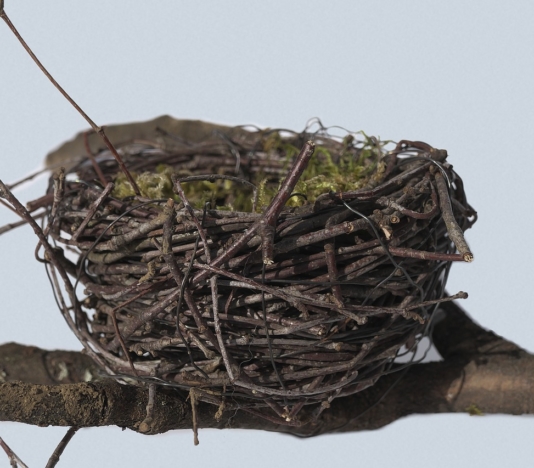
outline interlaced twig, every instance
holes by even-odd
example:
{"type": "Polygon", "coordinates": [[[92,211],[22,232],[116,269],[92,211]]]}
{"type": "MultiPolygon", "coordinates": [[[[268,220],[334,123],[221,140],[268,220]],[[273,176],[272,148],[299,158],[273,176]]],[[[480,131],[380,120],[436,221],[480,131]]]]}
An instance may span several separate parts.
{"type": "MultiPolygon", "coordinates": [[[[390,365],[404,345],[412,355],[419,340],[429,331],[435,305],[467,295],[443,296],[444,285],[451,262],[466,260],[457,249],[441,202],[449,200],[450,213],[460,230],[473,224],[474,214],[466,200],[461,181],[445,162],[444,154],[421,142],[403,143],[388,154],[376,139],[336,139],[322,126],[314,133],[249,132],[228,128],[228,138],[183,143],[165,151],[159,142],[145,141],[139,149],[127,146],[125,163],[151,188],[157,186],[152,199],[122,197],[117,163],[98,154],[94,157],[107,183],[104,189],[93,182],[100,178],[95,167],[85,161],[68,170],[77,177],[66,177],[64,196],[48,195],[31,204],[51,213],[47,237],[57,244],[50,257],[84,286],[87,297],[79,306],[69,294],[64,298],[58,286],[62,276],[50,271],[58,302],[69,324],[109,372],[143,383],[195,390],[192,400],[205,401],[231,411],[241,408],[274,422],[295,426],[303,424],[298,415],[304,406],[315,405],[314,415],[318,416],[337,398],[359,392],[396,368],[390,365]],[[60,255],[64,247],[80,254],[75,264],[60,255]],[[68,298],[75,304],[70,321],[68,298]],[[235,176],[237,153],[239,157],[239,177],[235,176]],[[244,207],[233,205],[241,197],[244,207]],[[439,189],[441,176],[446,191],[439,189]],[[338,167],[347,167],[342,176],[338,167]]],[[[45,244],[46,262],[51,261],[45,244]]]]}

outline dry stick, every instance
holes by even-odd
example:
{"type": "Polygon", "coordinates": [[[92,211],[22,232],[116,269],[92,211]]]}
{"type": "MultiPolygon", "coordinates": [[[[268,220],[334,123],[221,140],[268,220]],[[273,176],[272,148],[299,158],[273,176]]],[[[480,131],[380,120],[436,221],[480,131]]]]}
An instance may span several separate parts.
{"type": "Polygon", "coordinates": [[[262,249],[264,252],[263,260],[265,264],[273,263],[272,252],[273,248],[275,227],[279,216],[287,201],[291,196],[293,190],[307,166],[315,150],[315,146],[312,141],[308,141],[301,150],[282,185],[279,191],[265,211],[263,218],[259,221],[260,229],[267,232],[261,235],[268,238],[262,239],[262,249]]]}
{"type": "MultiPolygon", "coordinates": [[[[174,217],[174,202],[170,198],[165,208],[167,217],[163,226],[163,236],[161,250],[162,254],[171,274],[174,278],[177,284],[180,295],[183,288],[183,295],[186,303],[190,309],[196,324],[201,332],[203,332],[221,354],[229,376],[232,382],[239,373],[237,364],[232,357],[226,350],[222,338],[216,337],[205,322],[196,304],[189,288],[183,284],[184,280],[184,276],[177,266],[176,261],[172,252],[172,237],[174,217]],[[233,373],[235,368],[236,374],[233,373]]],[[[204,237],[205,246],[207,251],[207,241],[204,237]]],[[[184,203],[187,201],[182,191],[184,203]]],[[[199,223],[199,233],[203,230],[199,223]]],[[[216,289],[212,290],[212,294],[216,293],[216,289]]],[[[179,183],[176,183],[180,190],[179,183]]],[[[197,217],[193,216],[194,220],[197,217]]]]}
{"type": "MultiPolygon", "coordinates": [[[[122,331],[122,337],[125,339],[129,338],[134,331],[163,311],[180,297],[180,289],[178,288],[170,294],[163,300],[143,312],[137,317],[130,320],[124,327],[122,331]]],[[[116,335],[113,340],[106,346],[106,349],[113,350],[120,344],[118,337],[116,335]]]]}
{"type": "MultiPolygon", "coordinates": [[[[367,344],[363,344],[359,353],[350,361],[341,365],[342,369],[349,369],[345,375],[337,382],[325,386],[320,388],[314,389],[307,388],[306,390],[297,389],[287,390],[280,390],[272,388],[260,386],[252,383],[240,381],[236,382],[239,385],[250,390],[263,393],[270,395],[295,398],[317,395],[323,393],[336,390],[341,387],[348,385],[353,380],[357,378],[358,374],[358,370],[350,370],[351,366],[353,369],[368,353],[371,347],[367,344]]],[[[339,366],[331,366],[336,368],[339,366]]]]}
{"type": "Polygon", "coordinates": [[[453,213],[448,190],[447,185],[441,173],[437,172],[434,176],[437,186],[442,217],[447,229],[450,238],[454,243],[458,251],[462,256],[465,262],[472,262],[474,257],[469,248],[466,241],[462,230],[456,221],[453,213]]]}
{"type": "MultiPolygon", "coordinates": [[[[288,176],[284,181],[279,191],[265,211],[263,216],[244,232],[240,238],[227,250],[210,264],[216,268],[233,257],[262,227],[275,224],[277,219],[291,193],[310,160],[313,154],[315,147],[314,142],[308,141],[303,147],[290,170],[288,176]]],[[[192,280],[192,284],[198,284],[210,275],[209,271],[198,272],[192,280]]],[[[273,260],[264,258],[264,261],[273,260]]]]}
{"type": "Polygon", "coordinates": [[[273,295],[291,304],[296,308],[298,303],[322,308],[337,311],[341,314],[360,323],[363,318],[350,311],[356,311],[366,315],[383,313],[396,314],[405,314],[406,310],[394,307],[381,307],[353,305],[348,305],[341,309],[335,304],[330,303],[302,294],[297,294],[297,291],[288,292],[277,288],[273,288],[249,279],[243,276],[209,265],[194,263],[195,268],[207,271],[230,278],[235,281],[230,281],[230,285],[232,286],[262,291],[273,295]]]}
{"type": "Polygon", "coordinates": [[[208,263],[211,263],[211,255],[209,249],[209,245],[206,233],[200,222],[196,216],[194,210],[186,196],[184,192],[178,179],[174,179],[174,187],[176,192],[180,197],[185,207],[189,213],[197,229],[199,235],[204,245],[204,252],[208,263]]]}
{"type": "MultiPolygon", "coordinates": [[[[465,259],[462,255],[458,254],[451,254],[436,252],[432,252],[417,250],[409,248],[395,247],[388,247],[389,252],[394,256],[398,257],[407,258],[414,258],[424,260],[430,260],[451,262],[456,261],[465,261],[465,259]]],[[[385,251],[382,247],[378,247],[372,250],[372,253],[384,253],[385,251]]]]}
{"type": "Polygon", "coordinates": [[[95,132],[98,133],[106,145],[113,155],[118,164],[132,186],[136,195],[140,196],[141,194],[137,185],[130,173],[127,169],[122,159],[114,147],[105,134],[104,129],[96,124],[78,105],[70,96],[59,84],[52,76],[42,64],[24,40],[8,17],[4,10],[3,1],[0,5],[0,16],[4,21],[39,68],[52,83],[56,88],[80,114],[88,123],[95,132]]]}
{"type": "Polygon", "coordinates": [[[114,183],[110,182],[105,187],[101,194],[91,205],[86,216],[76,231],[73,235],[71,241],[76,242],[78,238],[82,233],[87,225],[91,220],[98,209],[107,196],[110,194],[114,187],[114,183]]]}
{"type": "MultiPolygon", "coordinates": [[[[11,184],[7,185],[10,190],[12,190],[18,186],[26,182],[31,180],[40,175],[48,171],[50,169],[48,168],[45,168],[38,170],[17,181],[11,184]]],[[[53,168],[54,170],[57,166],[53,168]]]]}
{"type": "MultiPolygon", "coordinates": [[[[108,366],[106,361],[98,354],[99,349],[95,352],[87,343],[89,341],[85,333],[86,331],[86,323],[83,324],[85,330],[79,330],[68,313],[68,309],[63,296],[56,273],[56,271],[59,271],[57,266],[52,261],[51,263],[48,252],[45,252],[45,257],[54,267],[49,269],[49,275],[52,285],[53,292],[58,303],[60,310],[71,329],[75,334],[85,348],[85,352],[107,372],[111,375],[113,373],[112,369],[108,366]]],[[[76,303],[75,314],[77,320],[80,320],[81,312],[78,303],[76,303]]],[[[65,285],[65,289],[69,290],[70,287],[74,291],[70,283],[65,285]]],[[[70,295],[71,301],[72,303],[72,295],[70,295]]],[[[103,355],[102,351],[99,352],[103,355]]]]}
{"type": "MultiPolygon", "coordinates": [[[[164,208],[166,218],[163,227],[164,230],[161,249],[162,254],[171,274],[177,283],[177,290],[179,296],[180,294],[180,288],[184,279],[184,275],[178,267],[172,251],[172,235],[174,215],[174,201],[170,198],[164,208]]],[[[217,339],[206,323],[200,312],[189,287],[185,286],[183,291],[184,299],[191,312],[196,324],[199,329],[200,333],[204,333],[209,340],[219,351],[218,346],[217,339]]],[[[169,297],[174,295],[176,293],[172,293],[169,297]]]]}
{"type": "MultiPolygon", "coordinates": [[[[265,331],[268,346],[269,354],[270,359],[273,370],[276,376],[281,388],[285,390],[286,388],[274,361],[274,357],[271,338],[267,321],[267,315],[265,299],[265,293],[263,290],[261,293],[262,314],[263,318],[263,324],[265,331]]],[[[262,271],[262,275],[261,282],[264,283],[265,281],[265,262],[264,262],[262,271]]],[[[277,412],[277,408],[273,405],[269,405],[274,409],[277,412]]],[[[279,411],[278,413],[279,415],[283,417],[279,411]]],[[[286,405],[287,407],[287,402],[284,402],[286,405]]],[[[306,313],[307,316],[307,310],[306,313]]]]}
{"type": "MultiPolygon", "coordinates": [[[[40,208],[48,207],[51,205],[53,198],[53,193],[48,193],[34,200],[32,200],[27,202],[26,205],[27,208],[30,213],[35,211],[40,208]]],[[[5,203],[1,202],[6,206],[5,203]]]]}
{"type": "MultiPolygon", "coordinates": [[[[5,201],[0,199],[0,203],[13,212],[17,214],[17,211],[11,206],[6,202],[5,201]]],[[[8,185],[7,187],[9,187],[8,185]]]]}
{"type": "MultiPolygon", "coordinates": [[[[335,398],[339,397],[343,390],[343,387],[339,387],[339,388],[333,391],[332,394],[327,397],[326,400],[323,400],[318,408],[314,412],[313,417],[313,421],[317,421],[317,420],[324,410],[328,409],[335,398]]],[[[373,341],[370,346],[373,346],[377,342],[373,341]]],[[[347,370],[346,377],[348,378],[350,374],[347,370]]]]}
{"type": "Polygon", "coordinates": [[[418,308],[425,307],[446,302],[450,302],[459,299],[468,299],[468,293],[461,291],[451,296],[444,297],[439,299],[429,300],[405,307],[405,310],[409,311],[414,310],[418,308]]]}
{"type": "MultiPolygon", "coordinates": [[[[282,271],[282,269],[287,268],[294,267],[299,264],[312,262],[313,261],[318,261],[317,268],[324,266],[326,261],[323,252],[307,255],[298,255],[266,266],[266,271],[282,271]]],[[[357,255],[355,252],[366,250],[374,247],[379,246],[380,242],[375,239],[362,243],[346,247],[342,247],[335,250],[335,255],[338,256],[347,254],[347,256],[342,259],[350,258],[357,255]]],[[[229,269],[235,269],[246,264],[251,254],[249,253],[240,257],[236,257],[228,262],[229,269]]],[[[251,274],[262,270],[262,265],[253,265],[249,270],[251,274]]],[[[265,276],[269,279],[269,273],[265,276]]],[[[295,272],[290,275],[294,276],[295,272]]]]}
{"type": "Polygon", "coordinates": [[[117,308],[119,310],[123,307],[123,303],[120,306],[113,309],[110,314],[112,321],[113,327],[115,332],[115,336],[119,339],[120,345],[134,375],[138,376],[137,370],[136,370],[132,359],[120,332],[116,316],[117,312],[117,308]]]}
{"type": "Polygon", "coordinates": [[[229,377],[232,383],[235,381],[236,377],[234,374],[232,366],[230,364],[230,356],[226,348],[222,334],[220,318],[219,312],[218,301],[217,275],[210,276],[210,283],[212,294],[212,306],[214,322],[214,327],[217,338],[225,366],[229,377]]]}
{"type": "Polygon", "coordinates": [[[421,213],[410,210],[400,205],[396,202],[386,197],[382,197],[377,200],[376,203],[386,207],[392,208],[407,216],[417,219],[430,219],[434,217],[439,211],[439,207],[437,198],[434,187],[435,186],[431,185],[432,189],[432,199],[433,205],[431,210],[425,213],[421,213]]]}
{"type": "MultiPolygon", "coordinates": [[[[99,250],[103,250],[118,251],[131,242],[140,238],[152,231],[162,226],[166,218],[164,211],[155,217],[141,224],[137,227],[123,234],[113,236],[109,241],[99,243],[99,250]]],[[[127,213],[123,213],[124,216],[127,213]]]]}
{"type": "Polygon", "coordinates": [[[151,426],[153,421],[154,411],[154,405],[156,389],[155,384],[151,383],[150,385],[149,383],[148,402],[146,408],[146,416],[144,420],[140,423],[139,428],[140,433],[147,433],[151,430],[151,426]]]}
{"type": "Polygon", "coordinates": [[[67,432],[58,445],[54,451],[47,464],[45,468],[54,468],[59,461],[60,457],[68,444],[74,435],[80,428],[73,426],[67,432]]]}
{"type": "MultiPolygon", "coordinates": [[[[61,166],[59,173],[54,174],[53,179],[53,184],[54,188],[53,193],[54,194],[52,207],[50,211],[50,215],[48,217],[48,222],[46,227],[44,231],[44,236],[47,237],[51,229],[55,219],[59,205],[64,197],[65,189],[65,168],[61,166]]],[[[38,261],[42,261],[41,260],[38,255],[38,252],[41,246],[41,242],[38,243],[35,249],[35,257],[38,261]]]]}
{"type": "MultiPolygon", "coordinates": [[[[338,278],[338,273],[335,249],[335,239],[329,239],[324,245],[325,259],[330,283],[332,283],[331,289],[334,297],[340,307],[343,307],[343,299],[341,290],[341,286],[337,284],[338,278]]],[[[334,224],[338,224],[335,222],[339,219],[334,215],[326,221],[325,227],[329,227],[334,224]]],[[[343,212],[342,216],[344,216],[343,212]]]]}
{"type": "MultiPolygon", "coordinates": [[[[144,211],[143,207],[150,204],[149,202],[145,202],[138,205],[133,209],[129,207],[128,212],[135,216],[146,219],[153,213],[150,211],[144,211]]],[[[123,211],[131,205],[123,201],[118,200],[111,198],[108,202],[110,206],[117,209],[119,211],[123,211]]],[[[92,197],[97,198],[101,195],[100,191],[91,187],[85,187],[85,193],[92,197]]],[[[157,202],[157,198],[151,201],[153,202],[157,202]]]]}
{"type": "MultiPolygon", "coordinates": [[[[0,445],[7,455],[10,461],[10,464],[13,468],[17,468],[19,464],[21,468],[28,468],[26,464],[17,456],[5,442],[0,436],[0,445]]],[[[1,5],[0,3],[0,7],[1,9],[1,5]]]]}
{"type": "MultiPolygon", "coordinates": [[[[188,287],[184,288],[184,298],[190,309],[197,325],[205,334],[210,341],[218,350],[221,354],[230,379],[234,383],[239,376],[239,369],[232,356],[228,354],[224,346],[224,342],[221,335],[214,336],[212,331],[205,325],[202,317],[198,310],[188,287]]],[[[174,214],[173,208],[174,204],[173,200],[169,199],[166,210],[170,209],[163,227],[163,238],[162,253],[171,273],[175,278],[178,285],[181,285],[183,281],[183,276],[181,272],[177,267],[171,248],[172,229],[174,214]]],[[[207,240],[203,229],[195,215],[180,185],[179,181],[175,180],[175,187],[186,206],[192,215],[194,221],[205,245],[205,250],[207,250],[207,240]]],[[[212,287],[213,304],[218,304],[216,282],[217,278],[216,275],[209,279],[212,287]]],[[[242,380],[241,383],[251,384],[250,379],[245,375],[241,375],[242,380]]],[[[267,401],[268,405],[274,408],[274,403],[267,401]]],[[[210,260],[208,253],[208,261],[210,260]]]]}
{"type": "Polygon", "coordinates": [[[197,407],[198,403],[196,391],[194,388],[190,388],[189,397],[191,402],[192,414],[192,422],[194,437],[194,446],[199,445],[198,432],[198,424],[197,407]]]}
{"type": "MultiPolygon", "coordinates": [[[[48,260],[59,273],[63,281],[65,289],[70,298],[72,303],[71,307],[73,308],[76,314],[80,314],[80,306],[71,282],[63,265],[57,254],[40,227],[32,217],[29,212],[12,193],[0,179],[0,197],[6,199],[15,209],[19,216],[28,222],[44,248],[48,256],[48,260]]],[[[106,364],[88,344],[86,339],[76,326],[70,315],[66,308],[61,310],[62,315],[73,332],[82,344],[87,354],[104,368],[107,368],[106,364]]]]}
{"type": "MultiPolygon", "coordinates": [[[[298,414],[305,404],[305,401],[300,401],[294,405],[291,411],[288,416],[288,420],[290,421],[294,419],[298,414]]],[[[309,389],[313,390],[318,387],[317,386],[321,384],[325,376],[324,375],[320,375],[316,377],[315,377],[313,381],[308,385],[307,389],[309,389]]]]}
{"type": "Polygon", "coordinates": [[[96,160],[93,154],[89,145],[88,138],[90,131],[85,131],[83,135],[83,139],[85,148],[89,159],[90,159],[92,166],[100,181],[100,182],[104,188],[108,182],[96,160]]]}
{"type": "MultiPolygon", "coordinates": [[[[24,225],[27,224],[27,220],[21,220],[13,223],[9,223],[5,225],[0,227],[0,235],[1,235],[7,232],[16,228],[24,225]]],[[[47,214],[44,212],[38,214],[33,217],[35,219],[39,219],[45,216],[47,214]]],[[[3,202],[3,200],[0,200],[1,201],[3,202]]]]}

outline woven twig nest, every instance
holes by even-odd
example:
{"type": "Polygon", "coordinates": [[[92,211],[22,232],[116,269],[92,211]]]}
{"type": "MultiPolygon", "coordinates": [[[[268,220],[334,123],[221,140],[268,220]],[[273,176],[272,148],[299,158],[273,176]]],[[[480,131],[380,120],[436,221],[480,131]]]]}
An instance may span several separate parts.
{"type": "MultiPolygon", "coordinates": [[[[470,261],[472,257],[461,233],[473,224],[476,215],[467,202],[461,180],[446,161],[446,152],[420,142],[404,141],[390,146],[361,134],[332,135],[320,125],[302,132],[232,128],[163,117],[125,136],[116,146],[141,191],[138,197],[108,150],[101,152],[90,138],[85,144],[95,159],[79,158],[81,137],[48,157],[50,165],[72,153],[65,178],[54,176],[56,198],[50,219],[50,236],[67,251],[66,268],[84,287],[85,298],[75,308],[70,324],[87,349],[111,375],[194,391],[195,398],[228,408],[241,408],[277,422],[299,424],[298,411],[305,405],[316,405],[316,416],[336,397],[352,394],[371,385],[389,370],[401,349],[409,354],[428,329],[435,305],[444,299],[444,288],[451,261],[470,261]]],[[[53,205],[53,183],[48,194],[40,203],[53,205]]],[[[111,141],[119,141],[112,126],[108,130],[111,141]]]]}

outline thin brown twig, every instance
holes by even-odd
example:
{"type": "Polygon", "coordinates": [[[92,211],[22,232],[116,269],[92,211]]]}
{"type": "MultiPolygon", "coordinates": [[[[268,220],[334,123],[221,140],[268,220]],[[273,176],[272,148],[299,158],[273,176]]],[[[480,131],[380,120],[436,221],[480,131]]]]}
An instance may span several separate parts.
{"type": "Polygon", "coordinates": [[[45,173],[50,169],[48,168],[44,168],[36,171],[11,184],[7,185],[10,190],[12,190],[20,185],[24,184],[24,183],[33,179],[44,173],[45,173]]]}
{"type": "Polygon", "coordinates": [[[115,332],[115,336],[118,338],[120,345],[123,351],[124,355],[128,362],[132,371],[133,375],[138,376],[137,370],[135,368],[133,361],[127,348],[121,333],[119,327],[116,315],[118,310],[122,309],[122,305],[112,310],[110,315],[112,320],[113,327],[115,332]]]}
{"type": "MultiPolygon", "coordinates": [[[[44,231],[44,236],[48,236],[53,224],[60,204],[64,196],[65,188],[65,170],[62,166],[58,173],[54,174],[53,177],[54,194],[52,207],[49,214],[48,219],[47,225],[44,231]]],[[[35,258],[39,261],[43,261],[38,257],[38,252],[41,246],[41,242],[38,243],[35,249],[35,258]]]]}
{"type": "Polygon", "coordinates": [[[194,437],[194,444],[195,446],[199,445],[198,432],[198,420],[197,409],[198,403],[196,389],[192,387],[189,393],[189,398],[191,403],[192,415],[192,425],[194,437]]]}
{"type": "Polygon", "coordinates": [[[72,438],[79,429],[79,428],[74,426],[69,428],[67,432],[58,445],[51,456],[45,468],[54,468],[57,464],[59,462],[60,458],[66,447],[72,438]]]}
{"type": "MultiPolygon", "coordinates": [[[[261,219],[257,221],[248,229],[244,232],[236,242],[221,255],[212,261],[212,266],[218,267],[237,254],[242,247],[250,240],[263,225],[272,225],[276,220],[280,212],[285,204],[298,180],[312,156],[315,148],[314,142],[308,141],[302,148],[279,191],[273,199],[261,219]]],[[[193,279],[193,283],[197,284],[204,280],[209,276],[209,272],[199,272],[193,279]]],[[[264,262],[271,260],[264,258],[264,262]]]]}
{"type": "Polygon", "coordinates": [[[201,223],[196,216],[194,210],[186,196],[180,183],[178,179],[174,178],[174,189],[181,199],[185,207],[189,213],[197,229],[199,235],[203,242],[205,255],[208,263],[211,263],[211,255],[209,249],[209,242],[205,231],[201,223]]]}
{"type": "Polygon", "coordinates": [[[89,145],[88,137],[91,131],[86,131],[83,135],[84,144],[86,151],[88,157],[91,163],[93,168],[99,179],[104,188],[108,183],[106,178],[96,160],[89,145]]]}
{"type": "Polygon", "coordinates": [[[154,414],[154,406],[156,390],[156,385],[152,382],[148,387],[149,391],[148,394],[148,400],[146,408],[146,416],[144,420],[140,423],[139,428],[140,433],[148,433],[151,431],[151,427],[153,422],[154,414]]]}
{"type": "Polygon", "coordinates": [[[81,108],[59,84],[42,64],[22,37],[5,12],[2,5],[0,12],[0,16],[38,67],[52,83],[56,89],[57,89],[88,123],[95,132],[99,134],[102,139],[115,158],[121,169],[128,179],[136,195],[141,195],[139,188],[137,184],[126,167],[122,159],[113,145],[106,136],[103,128],[97,125],[81,108]]]}
{"type": "MultiPolygon", "coordinates": [[[[22,219],[22,220],[15,222],[6,224],[6,225],[0,227],[0,235],[24,225],[28,223],[26,220],[22,219]]],[[[40,219],[47,215],[44,211],[40,213],[36,214],[32,217],[35,219],[40,219]]],[[[4,200],[0,200],[2,203],[3,201],[4,200]]],[[[10,205],[5,205],[8,206],[10,205]]]]}
{"type": "MultiPolygon", "coordinates": [[[[28,211],[0,179],[0,197],[5,198],[15,209],[18,215],[29,224],[43,246],[47,255],[47,259],[59,273],[62,279],[66,291],[71,301],[71,306],[74,310],[75,316],[80,316],[81,312],[80,305],[71,282],[60,258],[58,258],[58,254],[50,244],[47,238],[42,230],[28,211]]],[[[60,310],[69,326],[82,344],[85,350],[95,361],[99,363],[105,368],[106,366],[103,360],[88,344],[86,339],[76,325],[71,317],[68,309],[65,307],[60,310]]]]}
{"type": "MultiPolygon", "coordinates": [[[[13,468],[17,468],[20,464],[20,468],[28,468],[27,466],[12,450],[0,436],[0,445],[5,452],[9,459],[10,463],[10,464],[13,468]]],[[[0,2],[0,10],[1,12],[2,5],[0,2]]]]}
{"type": "Polygon", "coordinates": [[[110,181],[105,187],[101,194],[91,205],[86,216],[78,228],[75,232],[72,237],[72,242],[77,242],[78,238],[83,232],[87,225],[91,220],[96,212],[99,208],[105,199],[112,191],[115,185],[110,181]]]}

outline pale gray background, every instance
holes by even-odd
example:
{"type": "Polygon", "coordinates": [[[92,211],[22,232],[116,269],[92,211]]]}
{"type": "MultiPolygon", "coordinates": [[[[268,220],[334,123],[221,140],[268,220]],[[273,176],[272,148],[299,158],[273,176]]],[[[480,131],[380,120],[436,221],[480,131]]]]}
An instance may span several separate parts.
{"type": "MultiPolygon", "coordinates": [[[[308,118],[318,115],[326,125],[339,125],[389,139],[417,139],[448,150],[451,161],[466,183],[468,198],[481,217],[468,236],[476,262],[453,267],[449,291],[467,290],[471,297],[463,303],[478,322],[534,352],[534,316],[531,304],[533,161],[532,154],[534,59],[534,3],[530,1],[211,1],[70,1],[6,0],[6,11],[42,61],[98,124],[148,119],[165,113],[184,118],[199,118],[227,124],[254,123],[263,126],[302,129],[308,118]]],[[[407,418],[377,432],[329,436],[304,441],[283,435],[240,431],[200,431],[201,446],[194,448],[190,431],[151,437],[111,428],[81,430],[72,441],[58,466],[199,466],[312,467],[327,466],[464,467],[533,467],[534,418],[499,416],[473,417],[460,414],[407,418]]],[[[9,183],[37,168],[47,152],[87,126],[37,69],[3,23],[0,28],[0,178],[9,183]]],[[[34,234],[27,227],[0,237],[1,283],[0,342],[13,341],[50,348],[81,348],[57,312],[42,266],[33,261],[34,234]]],[[[65,430],[1,423],[0,434],[31,467],[43,466],[65,430]]],[[[43,192],[43,180],[16,193],[26,201],[43,192]]],[[[16,218],[0,207],[0,225],[16,218]]],[[[0,467],[10,465],[0,452],[0,467]]]]}

